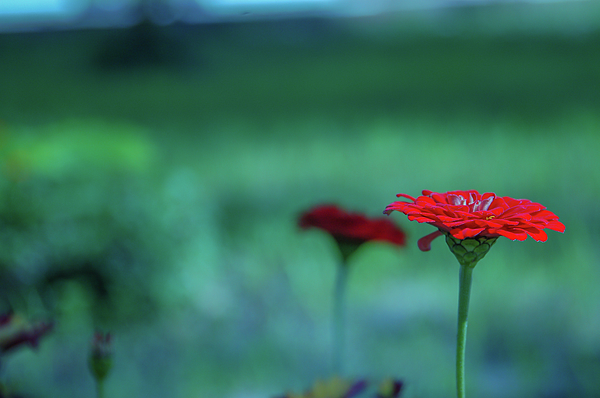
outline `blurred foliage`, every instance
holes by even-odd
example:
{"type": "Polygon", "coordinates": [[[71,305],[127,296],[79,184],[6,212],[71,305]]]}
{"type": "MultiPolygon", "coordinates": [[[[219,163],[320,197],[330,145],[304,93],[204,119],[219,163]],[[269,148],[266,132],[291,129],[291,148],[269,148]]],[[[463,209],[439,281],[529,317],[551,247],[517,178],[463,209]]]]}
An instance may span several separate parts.
{"type": "Polygon", "coordinates": [[[158,151],[137,127],[101,122],[72,120],[42,127],[14,129],[6,126],[2,132],[2,204],[1,208],[2,234],[0,255],[3,308],[23,312],[43,311],[53,307],[53,302],[61,299],[69,287],[68,283],[74,280],[84,284],[90,297],[77,297],[77,301],[89,299],[102,303],[94,310],[103,321],[144,316],[149,310],[118,305],[124,290],[128,294],[149,295],[142,281],[132,282],[161,261],[148,251],[166,240],[156,235],[165,229],[153,215],[155,203],[148,202],[147,197],[152,194],[152,183],[148,178],[158,151]]]}
{"type": "MultiPolygon", "coordinates": [[[[600,314],[598,223],[600,128],[600,34],[597,28],[575,32],[555,28],[566,5],[537,5],[549,17],[546,31],[540,21],[533,32],[519,25],[519,7],[467,8],[415,17],[327,21],[321,19],[159,28],[154,33],[184,46],[182,65],[146,63],[97,68],[108,47],[122,51],[131,31],[45,32],[0,36],[0,169],[0,298],[3,309],[53,316],[57,327],[36,353],[19,352],[8,360],[2,376],[33,396],[83,397],[94,391],[85,356],[95,326],[114,334],[114,367],[106,386],[107,396],[151,396],[269,397],[283,391],[298,391],[328,375],[332,295],[336,255],[332,239],[319,231],[299,232],[295,222],[300,212],[318,203],[336,202],[350,210],[378,216],[398,192],[416,195],[422,190],[476,189],[541,202],[562,218],[566,234],[551,233],[547,243],[499,241],[475,270],[467,358],[469,394],[490,397],[594,397],[600,395],[600,314]]],[[[392,375],[406,381],[405,397],[443,397],[452,394],[458,266],[441,240],[428,254],[417,251],[416,240],[432,230],[396,215],[391,218],[409,232],[409,247],[400,250],[376,243],[364,244],[353,259],[348,292],[348,368],[352,374],[378,379],[392,375]]]]}

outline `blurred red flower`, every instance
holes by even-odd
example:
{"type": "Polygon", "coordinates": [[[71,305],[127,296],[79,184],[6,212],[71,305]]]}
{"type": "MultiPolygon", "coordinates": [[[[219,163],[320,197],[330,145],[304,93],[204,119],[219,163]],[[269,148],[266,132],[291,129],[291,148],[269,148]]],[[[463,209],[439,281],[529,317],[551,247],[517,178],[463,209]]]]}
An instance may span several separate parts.
{"type": "Polygon", "coordinates": [[[384,218],[370,219],[360,214],[350,213],[334,205],[322,205],[314,208],[302,215],[299,220],[299,226],[304,229],[313,227],[321,229],[327,232],[339,243],[353,244],[358,245],[370,241],[385,241],[400,246],[405,246],[406,236],[402,230],[389,220],[384,218]]]}
{"type": "Polygon", "coordinates": [[[408,199],[412,202],[396,201],[387,206],[384,213],[389,215],[392,211],[396,210],[407,215],[409,220],[415,220],[421,223],[429,223],[440,230],[419,240],[419,248],[424,251],[429,250],[431,241],[443,233],[449,234],[459,240],[475,237],[496,237],[503,236],[513,240],[524,240],[529,236],[538,241],[547,241],[547,235],[543,229],[549,229],[564,233],[565,227],[559,220],[557,216],[538,203],[525,199],[517,199],[497,196],[493,193],[487,193],[481,194],[474,190],[466,191],[452,191],[440,194],[425,189],[417,199],[405,194],[398,194],[397,197],[403,197],[408,199]]]}

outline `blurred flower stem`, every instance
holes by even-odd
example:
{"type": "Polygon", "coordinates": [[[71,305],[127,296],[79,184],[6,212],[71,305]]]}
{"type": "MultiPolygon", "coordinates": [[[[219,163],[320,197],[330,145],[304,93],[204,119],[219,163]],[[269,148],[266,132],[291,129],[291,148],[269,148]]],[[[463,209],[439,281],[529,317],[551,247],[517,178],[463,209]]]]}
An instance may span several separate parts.
{"type": "Polygon", "coordinates": [[[345,341],[346,334],[345,331],[346,324],[345,315],[345,297],[346,293],[349,268],[344,260],[337,268],[337,272],[335,284],[334,299],[334,315],[333,334],[332,369],[334,374],[341,375],[344,370],[343,361],[344,361],[345,341]]]}
{"type": "Polygon", "coordinates": [[[465,353],[467,332],[469,304],[472,280],[473,267],[466,265],[460,265],[459,288],[458,321],[457,343],[456,360],[456,372],[457,398],[465,398],[465,353]]]}
{"type": "Polygon", "coordinates": [[[97,380],[96,383],[97,398],[104,398],[104,381],[102,380],[97,380]]]}

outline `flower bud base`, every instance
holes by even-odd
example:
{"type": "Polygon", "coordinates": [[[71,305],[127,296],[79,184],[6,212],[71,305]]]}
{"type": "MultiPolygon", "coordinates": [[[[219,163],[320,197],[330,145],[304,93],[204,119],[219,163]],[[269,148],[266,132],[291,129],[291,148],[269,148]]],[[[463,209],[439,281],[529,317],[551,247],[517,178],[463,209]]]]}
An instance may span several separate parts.
{"type": "Polygon", "coordinates": [[[449,233],[445,233],[448,246],[457,259],[460,264],[464,266],[473,267],[485,256],[496,241],[498,237],[476,237],[464,239],[458,239],[454,237],[449,233]]]}

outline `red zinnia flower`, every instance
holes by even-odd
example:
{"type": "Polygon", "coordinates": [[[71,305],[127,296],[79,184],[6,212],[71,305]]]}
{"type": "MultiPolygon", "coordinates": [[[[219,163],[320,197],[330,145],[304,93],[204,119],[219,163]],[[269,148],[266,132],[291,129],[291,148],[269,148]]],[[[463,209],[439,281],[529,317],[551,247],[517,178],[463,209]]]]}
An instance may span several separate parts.
{"type": "Polygon", "coordinates": [[[400,246],[405,246],[406,235],[402,230],[389,220],[384,218],[370,219],[360,214],[350,213],[343,210],[334,205],[323,205],[314,208],[302,215],[299,221],[299,226],[304,229],[312,227],[318,228],[327,232],[340,243],[347,243],[359,245],[369,241],[385,241],[400,246]]]}
{"type": "Polygon", "coordinates": [[[445,193],[440,193],[424,190],[423,195],[415,198],[405,194],[398,194],[397,197],[409,198],[413,202],[396,201],[387,206],[384,213],[389,215],[392,211],[396,210],[406,214],[411,221],[415,220],[421,223],[429,223],[440,230],[419,239],[419,248],[424,251],[429,250],[431,241],[435,238],[445,233],[459,240],[478,237],[485,238],[495,238],[501,236],[514,240],[524,240],[529,236],[538,241],[547,241],[547,236],[543,229],[549,229],[564,233],[565,226],[558,221],[558,217],[543,206],[526,199],[517,199],[497,196],[493,193],[487,193],[481,194],[474,190],[468,191],[452,191],[445,193]]]}

